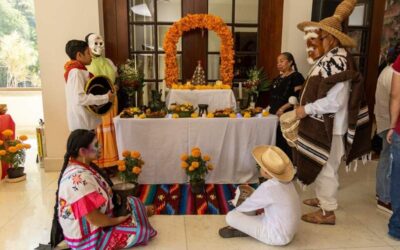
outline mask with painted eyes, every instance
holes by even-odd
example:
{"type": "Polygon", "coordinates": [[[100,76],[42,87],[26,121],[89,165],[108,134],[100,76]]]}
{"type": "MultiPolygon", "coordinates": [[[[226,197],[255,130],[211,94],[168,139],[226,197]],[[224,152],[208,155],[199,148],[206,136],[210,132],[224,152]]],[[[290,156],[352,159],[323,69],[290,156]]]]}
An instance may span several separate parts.
{"type": "Polygon", "coordinates": [[[321,30],[319,29],[309,29],[305,28],[305,34],[304,38],[306,41],[307,47],[306,51],[308,56],[307,61],[311,64],[313,64],[320,58],[325,54],[323,46],[323,39],[321,39],[321,30]]]}
{"type": "Polygon", "coordinates": [[[91,51],[93,55],[97,56],[101,56],[102,55],[105,48],[104,40],[102,37],[102,36],[95,34],[91,34],[88,38],[88,44],[91,51]]]}

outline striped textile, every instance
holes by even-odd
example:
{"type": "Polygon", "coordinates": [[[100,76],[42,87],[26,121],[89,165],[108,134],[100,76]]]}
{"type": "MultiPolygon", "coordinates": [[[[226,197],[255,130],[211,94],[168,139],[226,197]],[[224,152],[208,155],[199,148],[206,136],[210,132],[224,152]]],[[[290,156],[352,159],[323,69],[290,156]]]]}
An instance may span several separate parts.
{"type": "MultiPolygon", "coordinates": [[[[153,204],[155,207],[155,214],[174,215],[200,215],[211,214],[220,215],[227,214],[234,207],[228,203],[234,198],[237,185],[233,184],[206,184],[204,193],[196,195],[192,193],[190,184],[170,184],[152,185],[144,184],[139,186],[138,197],[144,204],[149,205],[153,204]]],[[[257,188],[258,184],[251,184],[252,187],[257,188]]]]}

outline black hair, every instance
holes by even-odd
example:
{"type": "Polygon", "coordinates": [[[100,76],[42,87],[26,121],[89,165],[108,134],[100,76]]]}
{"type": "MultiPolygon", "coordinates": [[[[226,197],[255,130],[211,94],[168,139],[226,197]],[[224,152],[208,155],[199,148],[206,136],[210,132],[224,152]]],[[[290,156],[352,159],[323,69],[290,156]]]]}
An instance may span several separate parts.
{"type": "Polygon", "coordinates": [[[293,55],[289,52],[284,52],[280,54],[283,55],[288,61],[292,62],[292,67],[294,67],[294,69],[297,73],[298,71],[297,65],[296,63],[293,55]]]}
{"type": "Polygon", "coordinates": [[[65,47],[65,51],[71,60],[76,60],[77,54],[79,52],[83,54],[88,47],[89,47],[87,42],[79,40],[71,40],[69,41],[68,41],[65,47]]]}
{"type": "Polygon", "coordinates": [[[399,56],[400,52],[400,43],[398,43],[392,48],[391,49],[387,56],[387,63],[390,64],[394,63],[398,56],[399,56]]]}
{"type": "Polygon", "coordinates": [[[90,42],[88,40],[90,35],[94,34],[95,33],[90,33],[86,35],[85,38],[85,42],[88,43],[90,42]]]}
{"type": "MultiPolygon", "coordinates": [[[[67,143],[67,150],[64,156],[64,160],[63,164],[58,181],[58,187],[56,193],[56,203],[55,201],[53,220],[51,232],[50,243],[52,247],[56,247],[64,238],[63,236],[63,232],[58,220],[58,209],[59,189],[61,180],[64,173],[68,165],[70,158],[75,158],[79,156],[79,150],[82,148],[88,148],[93,141],[96,137],[95,132],[91,130],[77,129],[72,132],[69,136],[67,143]]],[[[92,169],[100,174],[110,186],[113,186],[112,182],[106,174],[98,167],[94,164],[90,164],[92,169]]]]}

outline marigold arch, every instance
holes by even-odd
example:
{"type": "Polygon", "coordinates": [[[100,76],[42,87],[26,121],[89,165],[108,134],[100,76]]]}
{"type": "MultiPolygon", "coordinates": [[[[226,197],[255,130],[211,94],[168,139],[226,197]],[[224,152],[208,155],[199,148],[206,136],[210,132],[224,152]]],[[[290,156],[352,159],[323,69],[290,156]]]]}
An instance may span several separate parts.
{"type": "Polygon", "coordinates": [[[221,40],[220,53],[221,60],[220,71],[221,80],[225,84],[231,85],[233,78],[234,54],[232,33],[228,27],[220,17],[207,14],[190,14],[174,23],[169,29],[166,34],[163,45],[166,57],[165,60],[165,77],[166,85],[169,87],[178,82],[178,69],[176,56],[177,50],[176,46],[183,33],[198,28],[211,30],[217,33],[221,40]]]}

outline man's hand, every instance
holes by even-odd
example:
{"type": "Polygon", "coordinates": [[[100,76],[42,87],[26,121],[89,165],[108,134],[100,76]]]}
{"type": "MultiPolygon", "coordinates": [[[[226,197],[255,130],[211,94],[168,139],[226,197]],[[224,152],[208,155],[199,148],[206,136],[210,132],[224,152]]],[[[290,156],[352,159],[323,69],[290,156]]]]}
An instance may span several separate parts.
{"type": "Polygon", "coordinates": [[[114,94],[110,91],[106,94],[108,94],[108,97],[110,102],[114,101],[115,94],[114,94]]]}
{"type": "Polygon", "coordinates": [[[389,129],[389,131],[388,131],[386,139],[389,144],[393,143],[392,142],[393,129],[389,129]]]}
{"type": "Polygon", "coordinates": [[[307,115],[305,111],[305,110],[304,106],[299,106],[295,109],[296,115],[296,117],[299,119],[305,118],[307,115]]]}

